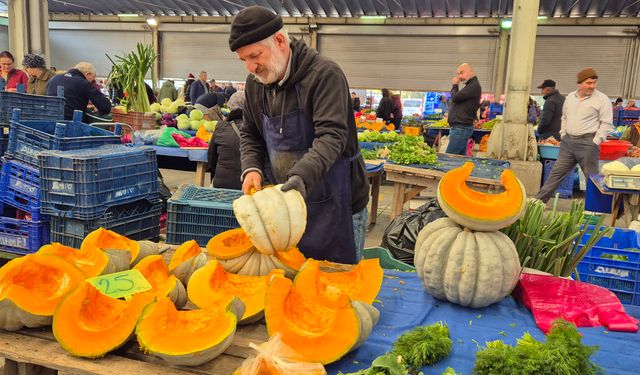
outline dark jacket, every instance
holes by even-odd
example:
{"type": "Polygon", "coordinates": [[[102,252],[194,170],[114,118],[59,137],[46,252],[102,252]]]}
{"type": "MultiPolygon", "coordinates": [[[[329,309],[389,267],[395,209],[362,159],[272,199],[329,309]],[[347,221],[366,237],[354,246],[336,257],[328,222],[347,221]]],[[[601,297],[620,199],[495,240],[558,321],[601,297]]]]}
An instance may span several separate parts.
{"type": "Polygon", "coordinates": [[[190,99],[193,104],[201,95],[202,95],[209,92],[209,88],[208,83],[200,81],[201,80],[196,80],[191,84],[190,89],[190,99]]]}
{"type": "Polygon", "coordinates": [[[353,97],[353,109],[355,112],[359,112],[360,110],[361,102],[359,97],[355,97],[354,99],[353,97]]]}
{"type": "Polygon", "coordinates": [[[556,140],[560,140],[561,119],[565,97],[556,90],[552,93],[544,96],[545,102],[540,116],[537,130],[542,140],[553,136],[556,140]]]}
{"type": "MultiPolygon", "coordinates": [[[[265,108],[268,116],[274,116],[295,111],[297,104],[295,84],[299,83],[301,102],[305,114],[314,127],[316,137],[311,148],[290,170],[289,175],[298,175],[303,179],[307,191],[311,191],[322,178],[339,157],[354,157],[359,151],[353,110],[346,77],[338,65],[309,47],[301,40],[293,40],[290,45],[292,53],[290,75],[282,87],[275,85],[263,85],[249,75],[246,82],[246,101],[244,109],[244,121],[241,131],[241,153],[242,171],[255,167],[263,171],[267,160],[267,151],[262,132],[261,108],[265,108]]],[[[351,162],[352,213],[357,213],[363,210],[368,202],[369,185],[363,160],[361,156],[351,162]]]]}
{"type": "Polygon", "coordinates": [[[451,92],[451,98],[449,108],[448,122],[451,124],[467,125],[472,126],[474,121],[477,119],[477,111],[480,106],[480,101],[482,90],[479,82],[476,76],[475,76],[468,80],[464,88],[459,89],[459,85],[453,85],[451,92]]]}
{"type": "Polygon", "coordinates": [[[395,96],[391,99],[393,103],[393,122],[397,128],[399,127],[403,116],[403,112],[402,103],[399,96],[395,96]]]}
{"type": "Polygon", "coordinates": [[[183,91],[184,96],[184,100],[187,102],[191,102],[190,93],[190,88],[193,83],[196,80],[192,79],[187,79],[182,89],[183,91]]]}
{"type": "Polygon", "coordinates": [[[100,114],[108,114],[111,110],[111,104],[108,98],[101,93],[98,89],[91,84],[79,70],[75,69],[71,69],[63,74],[54,76],[49,82],[47,86],[47,96],[57,96],[57,86],[64,86],[64,92],[65,101],[64,110],[64,116],[65,120],[71,120],[73,115],[73,110],[80,110],[85,112],[89,101],[91,101],[98,110],[100,114]]]}
{"type": "Polygon", "coordinates": [[[47,87],[49,80],[55,76],[55,73],[49,69],[44,68],[42,72],[36,77],[29,77],[27,89],[27,93],[31,94],[42,95],[46,95],[47,91],[47,87]]]}
{"type": "Polygon", "coordinates": [[[393,102],[390,97],[382,97],[380,101],[376,110],[376,115],[378,118],[382,118],[385,123],[391,120],[391,115],[394,111],[394,106],[393,102]]]}
{"type": "Polygon", "coordinates": [[[242,110],[238,109],[231,112],[225,121],[218,122],[214,131],[208,150],[208,165],[209,165],[214,187],[240,190],[242,185],[241,180],[240,146],[240,140],[231,125],[231,121],[235,122],[236,126],[240,128],[242,124],[242,110]]]}

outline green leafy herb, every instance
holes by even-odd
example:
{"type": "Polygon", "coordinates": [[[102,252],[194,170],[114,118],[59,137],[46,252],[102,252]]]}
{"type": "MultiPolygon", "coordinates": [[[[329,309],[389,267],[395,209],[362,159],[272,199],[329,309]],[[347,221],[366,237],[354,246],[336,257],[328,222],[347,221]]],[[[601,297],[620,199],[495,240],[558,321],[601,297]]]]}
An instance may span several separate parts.
{"type": "Polygon", "coordinates": [[[426,144],[421,136],[402,136],[396,143],[389,147],[390,149],[390,153],[387,159],[399,164],[414,164],[433,165],[437,164],[437,157],[434,149],[433,149],[426,144]]]}
{"type": "Polygon", "coordinates": [[[610,259],[614,260],[627,261],[629,260],[628,256],[624,255],[613,254],[607,253],[602,253],[600,256],[600,258],[610,259]]]}
{"type": "Polygon", "coordinates": [[[366,130],[358,134],[358,141],[363,142],[378,142],[385,143],[394,142],[398,140],[403,137],[394,131],[386,132],[373,131],[369,130],[366,130]]]}
{"type": "Polygon", "coordinates": [[[408,372],[407,366],[401,357],[391,352],[389,352],[374,359],[370,368],[365,369],[352,373],[344,374],[340,371],[337,375],[406,375],[408,372]]]}
{"type": "Polygon", "coordinates": [[[507,345],[499,340],[486,343],[486,347],[477,352],[475,364],[473,371],[473,375],[498,374],[522,375],[535,374],[580,375],[592,375],[600,373],[601,369],[588,358],[599,349],[594,346],[584,346],[581,341],[581,336],[574,325],[563,320],[556,320],[553,325],[544,343],[536,340],[529,333],[525,333],[517,342],[515,347],[507,345]]]}
{"type": "Polygon", "coordinates": [[[448,355],[452,347],[453,343],[450,337],[448,326],[441,322],[426,326],[420,326],[402,334],[393,345],[393,351],[404,359],[409,366],[415,369],[419,369],[426,365],[432,365],[448,355]]]}
{"type": "Polygon", "coordinates": [[[449,367],[440,375],[462,375],[455,372],[455,370],[453,368],[449,367]]]}
{"type": "Polygon", "coordinates": [[[371,160],[378,159],[378,150],[376,149],[370,150],[372,149],[360,149],[360,152],[364,160],[371,160]]]}
{"type": "Polygon", "coordinates": [[[144,79],[148,72],[153,67],[153,63],[157,57],[151,45],[146,45],[138,43],[135,51],[121,55],[115,55],[115,62],[108,54],[107,57],[113,65],[108,77],[108,80],[114,85],[122,89],[125,97],[121,102],[126,107],[127,111],[131,110],[141,112],[149,112],[150,106],[145,84],[144,79]]]}

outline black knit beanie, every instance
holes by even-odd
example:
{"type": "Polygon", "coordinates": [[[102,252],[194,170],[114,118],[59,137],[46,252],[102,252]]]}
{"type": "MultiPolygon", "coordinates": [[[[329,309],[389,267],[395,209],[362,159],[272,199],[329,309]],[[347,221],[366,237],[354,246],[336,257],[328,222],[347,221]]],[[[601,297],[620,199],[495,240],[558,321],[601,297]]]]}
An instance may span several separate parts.
{"type": "Polygon", "coordinates": [[[231,51],[234,52],[241,47],[258,42],[272,35],[283,27],[283,21],[281,17],[269,9],[259,6],[251,6],[244,9],[236,15],[232,23],[229,38],[229,46],[231,51]]]}

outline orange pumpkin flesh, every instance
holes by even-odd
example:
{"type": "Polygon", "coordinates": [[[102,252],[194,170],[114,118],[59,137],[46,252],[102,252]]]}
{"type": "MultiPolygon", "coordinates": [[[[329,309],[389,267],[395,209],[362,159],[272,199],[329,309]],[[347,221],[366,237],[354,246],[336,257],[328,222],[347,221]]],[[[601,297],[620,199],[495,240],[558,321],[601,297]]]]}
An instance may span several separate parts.
{"type": "Polygon", "coordinates": [[[382,284],[383,276],[383,269],[380,267],[378,259],[370,259],[362,260],[356,265],[346,265],[309,259],[301,269],[295,279],[295,284],[303,293],[313,288],[317,289],[317,293],[330,300],[335,300],[340,295],[344,294],[353,299],[360,300],[368,304],[372,304],[379,291],[382,284]]]}
{"type": "Polygon", "coordinates": [[[129,239],[115,232],[105,229],[101,227],[87,235],[83,241],[80,250],[83,251],[88,251],[91,249],[100,249],[104,251],[127,251],[131,254],[130,264],[135,263],[140,253],[140,244],[137,242],[129,239]]]}
{"type": "Polygon", "coordinates": [[[77,267],[84,273],[86,277],[93,277],[103,274],[109,263],[109,256],[101,251],[91,247],[85,249],[85,251],[80,251],[70,247],[65,246],[59,243],[51,243],[40,248],[37,253],[45,255],[55,255],[60,257],[75,265],[77,267]]]}
{"type": "Polygon", "coordinates": [[[202,251],[199,246],[195,240],[192,240],[185,242],[177,248],[172,257],[169,264],[168,269],[170,271],[174,270],[177,267],[184,262],[202,253],[202,251]]]}
{"type": "Polygon", "coordinates": [[[211,238],[207,244],[206,248],[209,253],[216,258],[225,260],[235,258],[247,253],[254,248],[251,241],[242,228],[237,228],[223,232],[211,238]]]}
{"type": "Polygon", "coordinates": [[[283,341],[302,356],[305,361],[325,364],[333,362],[341,358],[353,348],[357,342],[360,334],[360,323],[357,314],[350,301],[345,295],[332,301],[328,302],[323,298],[315,298],[311,295],[302,295],[297,287],[293,288],[293,282],[281,276],[275,276],[267,289],[265,312],[268,332],[270,336],[280,332],[283,341]]]}
{"type": "Polygon", "coordinates": [[[53,323],[53,331],[54,335],[63,348],[72,354],[80,357],[95,358],[100,357],[124,344],[129,338],[133,332],[137,321],[144,308],[155,299],[155,294],[147,292],[133,295],[130,301],[112,298],[103,294],[90,284],[85,282],[60,303],[54,314],[53,323]]]}
{"type": "Polygon", "coordinates": [[[235,296],[241,300],[245,306],[245,310],[241,320],[242,324],[252,322],[262,317],[265,305],[265,295],[268,283],[273,275],[283,275],[284,271],[277,269],[272,270],[268,275],[262,276],[251,276],[228,273],[222,267],[219,262],[212,260],[193,274],[189,282],[187,289],[187,293],[190,301],[197,306],[201,308],[209,308],[216,305],[225,304],[235,296]]]}
{"type": "Polygon", "coordinates": [[[274,256],[286,266],[298,272],[307,259],[300,251],[297,247],[294,247],[289,250],[282,252],[275,252],[274,256]]]}
{"type": "Polygon", "coordinates": [[[505,191],[498,194],[483,193],[472,189],[466,183],[474,167],[473,163],[467,161],[463,166],[452,170],[446,173],[439,182],[437,192],[439,204],[448,216],[459,224],[475,230],[498,230],[511,224],[517,220],[524,211],[526,204],[526,194],[523,186],[511,170],[505,169],[501,175],[501,181],[505,191]]]}
{"type": "Polygon", "coordinates": [[[161,255],[151,255],[142,259],[134,268],[139,271],[152,286],[152,290],[159,297],[170,297],[178,307],[182,307],[186,302],[186,292],[178,279],[174,275],[170,275],[169,270],[161,255]]]}
{"type": "Polygon", "coordinates": [[[61,299],[73,290],[85,280],[85,276],[80,269],[60,257],[51,255],[32,254],[18,258],[12,260],[0,269],[0,303],[3,307],[2,314],[15,315],[11,312],[13,305],[18,309],[33,315],[47,318],[38,320],[41,322],[32,324],[28,321],[16,322],[6,321],[5,329],[20,329],[20,324],[32,327],[50,323],[50,318],[54,313],[56,307],[61,299]]]}

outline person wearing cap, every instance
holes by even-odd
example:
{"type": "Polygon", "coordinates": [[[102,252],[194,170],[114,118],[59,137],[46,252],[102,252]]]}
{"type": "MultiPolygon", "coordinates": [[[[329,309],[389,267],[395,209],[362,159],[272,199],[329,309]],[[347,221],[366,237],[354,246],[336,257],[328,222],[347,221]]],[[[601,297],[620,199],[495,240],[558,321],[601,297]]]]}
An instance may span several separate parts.
{"type": "Polygon", "coordinates": [[[182,87],[179,93],[178,97],[184,99],[186,103],[187,102],[191,102],[190,93],[190,88],[191,84],[195,81],[195,77],[192,73],[188,73],[188,75],[184,85],[182,87]]]}
{"type": "Polygon", "coordinates": [[[616,110],[620,110],[624,109],[623,100],[621,97],[618,97],[613,103],[612,107],[616,110]]]}
{"type": "Polygon", "coordinates": [[[568,94],[565,100],[562,113],[560,134],[561,138],[559,155],[547,180],[535,197],[545,202],[553,196],[557,188],[561,183],[575,168],[578,163],[586,176],[599,173],[599,145],[613,129],[613,114],[609,99],[606,95],[596,89],[598,80],[597,72],[592,68],[586,68],[579,71],[577,75],[577,90],[568,94]]]}
{"type": "Polygon", "coordinates": [[[266,174],[273,183],[282,184],[282,191],[296,189],[304,197],[307,205],[307,221],[305,233],[298,246],[305,256],[323,260],[353,264],[359,260],[364,243],[369,187],[364,162],[359,150],[352,104],[345,75],[337,64],[308,46],[301,40],[289,39],[280,16],[263,7],[251,6],[242,10],[233,20],[229,38],[229,45],[250,72],[245,84],[246,100],[244,111],[244,123],[240,129],[241,142],[242,189],[246,195],[253,188],[260,191],[266,174]]]}
{"type": "Polygon", "coordinates": [[[23,66],[29,77],[26,93],[40,95],[45,95],[47,90],[47,85],[50,79],[55,76],[55,73],[48,69],[44,58],[35,54],[26,54],[23,59],[23,66]]]}
{"type": "Polygon", "coordinates": [[[545,102],[540,115],[537,131],[540,139],[545,139],[553,137],[557,140],[560,140],[561,119],[565,98],[556,88],[556,82],[550,79],[545,79],[538,87],[541,91],[545,102]]]}
{"type": "MultiPolygon", "coordinates": [[[[228,102],[230,112],[226,119],[217,123],[210,142],[208,152],[208,164],[210,168],[213,187],[240,190],[242,186],[241,177],[240,148],[240,128],[243,122],[243,109],[245,102],[245,91],[238,91],[231,96],[228,102]]],[[[213,96],[217,93],[211,93],[213,96]]]]}
{"type": "Polygon", "coordinates": [[[448,121],[451,127],[450,131],[449,142],[445,153],[451,154],[466,155],[468,139],[472,137],[474,131],[473,124],[477,119],[477,113],[480,106],[480,102],[482,91],[481,86],[471,65],[467,63],[463,63],[456,69],[456,75],[452,79],[451,99],[449,107],[448,121]],[[459,88],[460,82],[464,82],[465,86],[461,89],[459,88]]]}
{"type": "Polygon", "coordinates": [[[225,103],[226,99],[223,93],[210,92],[202,95],[197,99],[194,105],[194,108],[203,112],[205,120],[210,121],[222,121],[223,117],[220,110],[225,103]]]}

